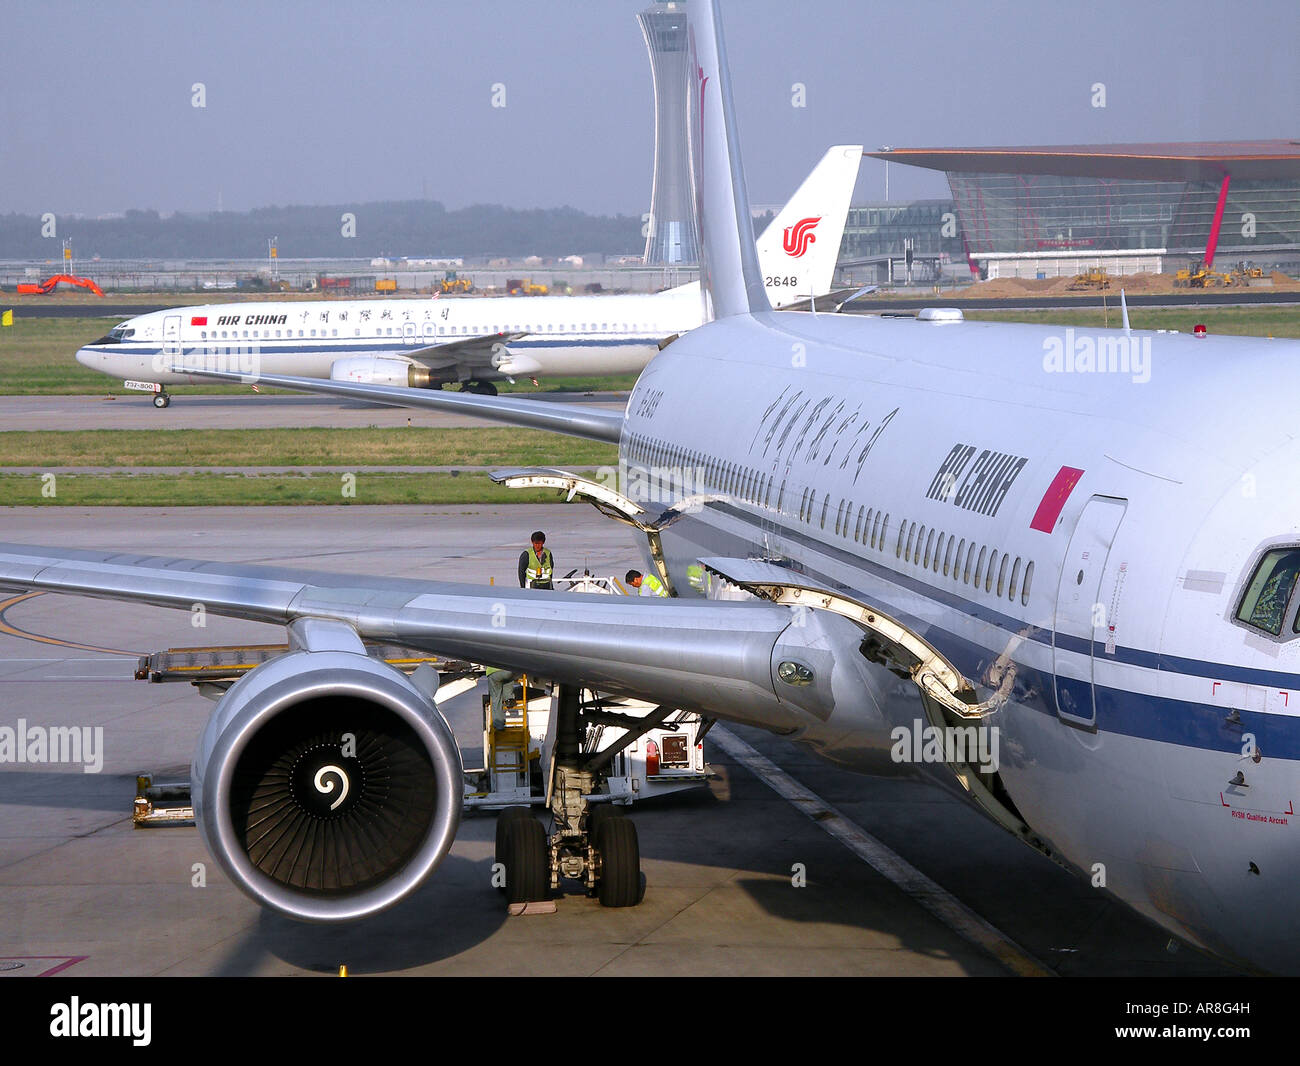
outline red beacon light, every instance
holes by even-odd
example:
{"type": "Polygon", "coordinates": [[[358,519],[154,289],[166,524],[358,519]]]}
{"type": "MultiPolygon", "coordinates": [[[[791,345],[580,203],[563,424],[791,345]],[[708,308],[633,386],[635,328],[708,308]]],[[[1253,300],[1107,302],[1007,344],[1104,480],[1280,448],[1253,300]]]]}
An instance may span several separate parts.
{"type": "Polygon", "coordinates": [[[1193,328],[1193,334],[1197,337],[1205,337],[1207,334],[1207,328],[1203,323],[1198,323],[1193,328]]]}

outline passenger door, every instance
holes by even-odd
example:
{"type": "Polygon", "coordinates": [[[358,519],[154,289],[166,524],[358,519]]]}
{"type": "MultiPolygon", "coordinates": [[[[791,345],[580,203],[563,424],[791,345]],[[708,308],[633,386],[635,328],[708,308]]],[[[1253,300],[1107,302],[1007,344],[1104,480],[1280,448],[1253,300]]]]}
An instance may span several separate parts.
{"type": "Polygon", "coordinates": [[[1101,583],[1115,535],[1126,508],[1126,500],[1102,496],[1092,496],[1081,512],[1068,545],[1057,593],[1053,634],[1054,689],[1058,716],[1067,723],[1096,728],[1096,707],[1093,688],[1095,649],[1099,643],[1105,648],[1107,637],[1105,606],[1100,603],[1101,583]]]}
{"type": "Polygon", "coordinates": [[[181,315],[169,315],[164,318],[163,339],[163,355],[169,359],[179,359],[182,354],[181,333],[181,315]]]}

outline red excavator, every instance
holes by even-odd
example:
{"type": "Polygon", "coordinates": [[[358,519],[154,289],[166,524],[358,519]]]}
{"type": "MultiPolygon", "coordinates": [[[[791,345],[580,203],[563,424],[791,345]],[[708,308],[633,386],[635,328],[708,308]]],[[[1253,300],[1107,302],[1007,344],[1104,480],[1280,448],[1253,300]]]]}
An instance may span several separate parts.
{"type": "Polygon", "coordinates": [[[17,294],[22,295],[48,294],[56,288],[60,282],[88,289],[100,297],[105,295],[98,285],[91,279],[65,274],[51,276],[39,284],[19,283],[16,287],[17,294]]]}

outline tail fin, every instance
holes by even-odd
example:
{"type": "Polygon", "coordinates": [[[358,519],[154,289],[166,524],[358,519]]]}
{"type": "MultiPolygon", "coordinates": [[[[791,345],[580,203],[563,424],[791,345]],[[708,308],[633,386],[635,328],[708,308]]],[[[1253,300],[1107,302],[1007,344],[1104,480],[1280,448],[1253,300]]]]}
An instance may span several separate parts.
{"type": "Polygon", "coordinates": [[[707,320],[770,310],[752,235],[752,224],[735,123],[729,72],[716,0],[693,0],[687,6],[692,61],[690,124],[691,158],[701,250],[701,284],[707,320]]]}
{"type": "Polygon", "coordinates": [[[863,146],[833,146],[758,239],[757,252],[771,306],[778,308],[830,292],[852,195],[856,183],[863,146]]]}

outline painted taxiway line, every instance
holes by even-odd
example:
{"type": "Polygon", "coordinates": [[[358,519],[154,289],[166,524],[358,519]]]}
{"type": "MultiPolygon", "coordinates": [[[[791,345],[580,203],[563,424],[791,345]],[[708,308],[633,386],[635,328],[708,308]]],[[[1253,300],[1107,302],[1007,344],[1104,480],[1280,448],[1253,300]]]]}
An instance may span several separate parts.
{"type": "Polygon", "coordinates": [[[138,657],[141,653],[119,648],[109,648],[78,643],[36,634],[19,628],[6,621],[5,616],[9,609],[25,601],[47,594],[44,590],[17,594],[0,602],[0,634],[11,636],[30,641],[73,650],[88,651],[117,656],[138,657]]]}
{"type": "Polygon", "coordinates": [[[720,725],[710,730],[709,739],[888,880],[964,939],[989,953],[1017,976],[1056,977],[1053,971],[915,867],[726,728],[720,725]]]}

